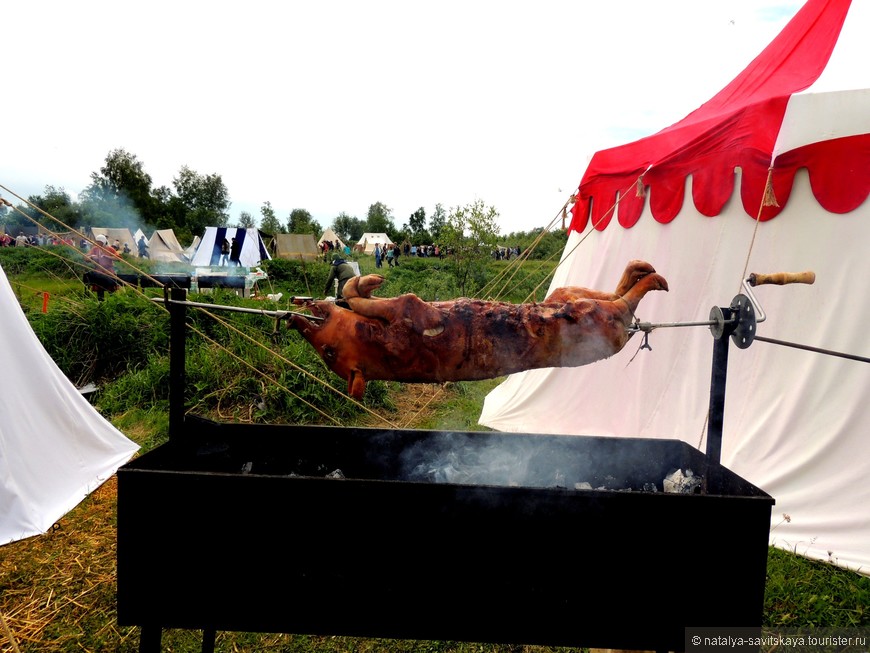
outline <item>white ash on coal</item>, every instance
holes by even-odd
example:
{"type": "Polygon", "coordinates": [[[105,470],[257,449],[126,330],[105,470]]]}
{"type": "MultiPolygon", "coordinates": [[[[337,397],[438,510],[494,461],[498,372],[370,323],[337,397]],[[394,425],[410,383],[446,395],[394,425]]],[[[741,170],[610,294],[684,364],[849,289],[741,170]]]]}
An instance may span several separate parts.
{"type": "Polygon", "coordinates": [[[670,493],[693,494],[696,490],[700,488],[702,480],[700,476],[695,476],[691,469],[682,470],[678,468],[668,474],[663,481],[663,486],[664,492],[670,493]]]}

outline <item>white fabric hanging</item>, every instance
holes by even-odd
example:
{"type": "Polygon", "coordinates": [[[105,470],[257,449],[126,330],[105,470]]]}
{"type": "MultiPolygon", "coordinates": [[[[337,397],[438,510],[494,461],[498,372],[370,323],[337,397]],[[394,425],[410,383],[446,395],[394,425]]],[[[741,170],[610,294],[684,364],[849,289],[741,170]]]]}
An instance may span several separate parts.
{"type": "Polygon", "coordinates": [[[0,545],[46,532],[54,523],[105,481],[139,449],[138,445],[126,437],[100,414],[64,375],[42,346],[21,309],[3,270],[0,267],[0,332],[3,336],[0,348],[0,545]]]}

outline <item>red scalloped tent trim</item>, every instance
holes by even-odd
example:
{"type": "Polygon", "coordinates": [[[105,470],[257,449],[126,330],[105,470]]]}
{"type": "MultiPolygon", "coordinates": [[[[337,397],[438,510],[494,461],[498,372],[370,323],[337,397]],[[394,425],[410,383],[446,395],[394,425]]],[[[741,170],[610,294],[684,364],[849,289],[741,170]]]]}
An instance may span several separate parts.
{"type": "Polygon", "coordinates": [[[744,151],[738,163],[724,163],[720,160],[693,159],[692,165],[672,165],[651,170],[643,176],[645,193],[639,197],[636,188],[639,174],[599,179],[580,189],[572,211],[570,230],[583,232],[590,221],[598,231],[605,229],[611,222],[618,197],[618,223],[625,228],[631,228],[639,220],[648,198],[651,216],[658,222],[664,224],[673,221],[683,207],[687,176],[693,176],[691,201],[701,214],[710,217],[718,216],[734,191],[735,170],[738,165],[742,169],[740,195],[744,211],[751,217],[766,221],[776,217],[788,203],[797,171],[802,168],[807,169],[813,195],[826,212],[841,214],[855,210],[870,197],[870,133],[810,144],[780,155],[774,163],[770,184],[778,206],[762,206],[768,175],[768,168],[763,153],[744,151]]]}

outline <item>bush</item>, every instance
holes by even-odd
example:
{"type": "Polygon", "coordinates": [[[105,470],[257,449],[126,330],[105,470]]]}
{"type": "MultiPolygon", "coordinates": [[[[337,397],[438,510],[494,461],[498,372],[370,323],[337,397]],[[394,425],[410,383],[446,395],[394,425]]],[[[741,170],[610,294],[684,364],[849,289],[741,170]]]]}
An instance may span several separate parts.
{"type": "Polygon", "coordinates": [[[505,244],[510,247],[519,246],[523,252],[531,248],[527,258],[531,260],[551,260],[560,256],[567,244],[567,231],[559,229],[543,233],[544,229],[538,228],[528,232],[512,233],[505,238],[505,244]]]}
{"type": "Polygon", "coordinates": [[[136,294],[118,292],[107,295],[102,303],[93,297],[84,296],[77,302],[56,303],[55,308],[47,313],[32,313],[29,318],[34,331],[49,354],[65,374],[78,385],[114,378],[126,372],[143,368],[152,356],[164,354],[168,343],[168,321],[166,311],[136,294]]]}
{"type": "Polygon", "coordinates": [[[329,268],[327,264],[321,261],[311,261],[305,262],[297,260],[277,259],[273,259],[263,262],[263,269],[268,275],[270,281],[279,284],[293,294],[311,296],[315,296],[324,286],[329,273],[329,268]]]}
{"type": "Polygon", "coordinates": [[[452,271],[452,265],[447,259],[441,260],[433,258],[401,257],[399,267],[383,268],[377,272],[384,275],[387,279],[386,283],[378,290],[377,295],[383,297],[393,297],[407,293],[414,293],[425,301],[435,301],[456,298],[458,291],[455,277],[452,271]]]}
{"type": "Polygon", "coordinates": [[[81,277],[85,270],[83,253],[79,249],[58,245],[41,248],[31,247],[0,247],[0,264],[7,276],[34,275],[46,275],[68,279],[81,277]]]}

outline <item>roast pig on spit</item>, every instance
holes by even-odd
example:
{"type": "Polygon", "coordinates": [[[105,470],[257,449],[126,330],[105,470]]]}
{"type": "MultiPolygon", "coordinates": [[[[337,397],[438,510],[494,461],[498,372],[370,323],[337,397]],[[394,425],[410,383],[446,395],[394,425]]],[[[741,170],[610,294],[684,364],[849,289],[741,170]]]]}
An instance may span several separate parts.
{"type": "Polygon", "coordinates": [[[347,380],[349,395],[361,400],[367,381],[378,380],[423,383],[487,379],[536,368],[581,366],[612,356],[623,348],[634,332],[628,330],[640,301],[649,290],[668,290],[667,282],[648,262],[630,261],[613,293],[577,287],[558,288],[542,302],[520,304],[464,298],[447,301],[425,302],[412,293],[386,299],[371,295],[386,280],[380,274],[352,278],[342,291],[349,309],[330,301],[307,298],[298,301],[309,309],[316,320],[296,312],[288,317],[288,326],[299,331],[333,372],[347,380]]]}

